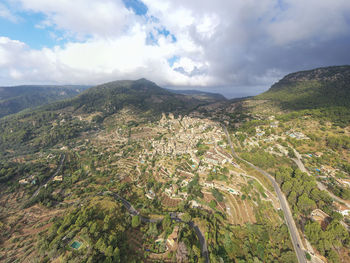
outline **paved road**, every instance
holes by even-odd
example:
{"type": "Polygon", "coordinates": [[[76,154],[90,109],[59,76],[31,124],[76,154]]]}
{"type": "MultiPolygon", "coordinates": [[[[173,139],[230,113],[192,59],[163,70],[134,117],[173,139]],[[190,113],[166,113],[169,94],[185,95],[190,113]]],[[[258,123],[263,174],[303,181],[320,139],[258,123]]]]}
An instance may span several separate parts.
{"type": "MultiPolygon", "coordinates": [[[[264,189],[266,194],[267,192],[268,194],[268,195],[272,200],[272,198],[276,201],[271,200],[272,203],[275,207],[277,204],[277,207],[279,202],[278,198],[273,195],[270,190],[268,190],[262,182],[257,178],[253,176],[251,176],[247,174],[240,174],[243,175],[245,177],[246,177],[256,180],[264,189]]],[[[246,172],[243,170],[242,170],[242,171],[246,172]]]]}
{"type": "MultiPolygon", "coordinates": [[[[201,247],[201,255],[205,258],[205,262],[207,263],[211,262],[209,260],[209,255],[207,247],[207,245],[204,234],[203,234],[199,228],[194,222],[191,221],[187,224],[194,229],[197,236],[199,240],[201,247]]],[[[179,213],[173,212],[174,213],[170,213],[171,219],[176,221],[179,222],[184,222],[179,217],[179,213]]]]}
{"type": "Polygon", "coordinates": [[[116,193],[113,193],[112,196],[117,200],[121,201],[131,215],[136,216],[134,215],[139,215],[141,222],[148,223],[156,223],[162,221],[162,219],[152,219],[144,217],[140,215],[139,211],[138,211],[132,206],[130,202],[129,202],[125,199],[116,193]]]}
{"type": "MultiPolygon", "coordinates": [[[[316,183],[318,187],[321,191],[323,190],[327,192],[333,199],[342,204],[343,204],[349,208],[350,208],[350,205],[348,201],[346,200],[344,200],[335,195],[330,191],[327,188],[324,184],[318,181],[316,181],[316,183]]],[[[298,167],[301,171],[306,173],[307,175],[311,176],[301,160],[301,155],[294,149],[293,149],[295,153],[297,158],[292,158],[292,160],[296,163],[298,167]]],[[[344,221],[340,221],[341,224],[349,231],[350,231],[350,226],[345,223],[344,221]]]]}
{"type": "Polygon", "coordinates": [[[350,208],[350,206],[349,201],[342,199],[335,195],[330,191],[327,188],[324,184],[318,181],[316,181],[317,185],[320,190],[323,190],[327,192],[333,199],[342,204],[343,204],[349,208],[350,208]]]}
{"type": "Polygon", "coordinates": [[[268,173],[260,168],[245,160],[239,157],[235,152],[232,143],[231,139],[227,130],[226,126],[223,126],[225,132],[228,139],[233,156],[238,159],[246,163],[260,173],[267,177],[274,187],[281,206],[281,208],[284,213],[286,224],[287,224],[296,255],[299,263],[305,263],[307,262],[305,257],[304,248],[300,238],[299,233],[295,224],[293,217],[286,199],[279,186],[273,177],[268,173]]]}
{"type": "Polygon", "coordinates": [[[55,173],[43,183],[39,186],[39,187],[34,193],[31,198],[32,198],[36,197],[44,185],[48,183],[50,181],[61,171],[63,164],[65,160],[65,154],[61,154],[61,158],[60,163],[55,173]]]}
{"type": "MultiPolygon", "coordinates": [[[[350,205],[348,201],[342,199],[335,195],[327,189],[327,188],[322,182],[316,181],[318,188],[327,192],[332,198],[340,203],[341,203],[345,204],[349,209],[350,207],[350,205]]],[[[301,160],[302,157],[301,156],[295,149],[293,149],[295,154],[297,158],[292,158],[292,160],[296,163],[298,167],[301,171],[306,173],[310,176],[311,176],[301,160]]]]}
{"type": "MultiPolygon", "coordinates": [[[[140,215],[139,211],[138,211],[132,206],[130,202],[129,202],[118,194],[116,193],[112,193],[112,196],[117,200],[121,201],[131,215],[139,215],[140,218],[142,222],[147,223],[157,223],[162,221],[164,219],[152,219],[141,216],[140,215]]],[[[205,259],[205,263],[210,263],[206,240],[204,235],[199,228],[194,222],[190,221],[188,225],[193,228],[199,240],[201,247],[201,254],[205,259]]],[[[183,222],[179,216],[181,214],[173,211],[170,215],[171,219],[177,222],[181,222],[185,223],[184,220],[183,222]]]]}

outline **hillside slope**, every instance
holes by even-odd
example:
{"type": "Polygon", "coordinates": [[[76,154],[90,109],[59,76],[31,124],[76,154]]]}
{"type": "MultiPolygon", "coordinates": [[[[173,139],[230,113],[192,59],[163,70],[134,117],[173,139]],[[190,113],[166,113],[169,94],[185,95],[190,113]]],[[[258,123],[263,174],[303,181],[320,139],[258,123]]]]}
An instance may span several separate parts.
{"type": "Polygon", "coordinates": [[[182,112],[190,110],[200,105],[207,103],[206,101],[179,94],[175,94],[158,86],[154,83],[145,79],[133,80],[124,80],[111,82],[96,86],[87,90],[71,100],[66,101],[53,104],[47,107],[49,109],[57,109],[69,106],[73,106],[75,111],[84,113],[101,112],[106,116],[114,113],[126,106],[132,106],[145,113],[150,113],[150,115],[158,115],[162,112],[170,112],[168,111],[182,112]]]}
{"type": "Polygon", "coordinates": [[[197,107],[208,103],[208,102],[178,94],[172,93],[158,86],[154,83],[145,79],[141,79],[134,81],[127,80],[107,83],[89,89],[83,92],[74,98],[56,102],[42,106],[34,110],[20,113],[0,119],[0,148],[2,154],[11,153],[18,151],[36,151],[45,147],[55,145],[62,142],[66,142],[78,136],[83,132],[98,129],[104,119],[116,113],[126,107],[131,107],[139,117],[144,117],[149,120],[155,120],[164,112],[172,112],[176,114],[186,114],[197,107]],[[90,121],[84,121],[81,117],[82,114],[90,121]]]}
{"type": "Polygon", "coordinates": [[[42,105],[52,102],[64,99],[71,98],[77,95],[81,92],[88,87],[84,86],[48,86],[28,85],[23,86],[5,87],[0,87],[0,118],[10,114],[13,114],[25,109],[30,108],[36,107],[42,105]]]}
{"type": "Polygon", "coordinates": [[[332,107],[336,106],[345,107],[350,107],[350,66],[334,66],[293,73],[286,76],[275,84],[266,92],[254,97],[257,99],[265,99],[279,102],[282,108],[294,110],[309,109],[315,109],[325,107],[332,107]]]}
{"type": "Polygon", "coordinates": [[[205,101],[211,102],[226,101],[227,99],[222,95],[218,93],[207,92],[199,90],[182,90],[166,89],[173,93],[178,94],[186,95],[187,96],[202,100],[207,100],[205,101]]]}

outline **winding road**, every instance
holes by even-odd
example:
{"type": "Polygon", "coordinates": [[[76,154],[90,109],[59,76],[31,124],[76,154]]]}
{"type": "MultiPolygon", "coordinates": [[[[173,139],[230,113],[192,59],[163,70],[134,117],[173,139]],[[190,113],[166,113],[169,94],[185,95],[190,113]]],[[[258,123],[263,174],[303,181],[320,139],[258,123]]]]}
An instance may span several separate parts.
{"type": "MultiPolygon", "coordinates": [[[[322,191],[326,191],[333,199],[334,200],[342,204],[343,204],[349,208],[350,208],[350,205],[348,201],[346,200],[344,200],[335,195],[330,191],[327,188],[324,184],[318,181],[316,181],[317,187],[322,191]]],[[[301,155],[294,149],[293,149],[296,156],[296,158],[291,158],[297,165],[299,169],[303,172],[305,172],[308,176],[312,176],[308,171],[304,165],[301,159],[301,155]]],[[[347,224],[342,220],[340,222],[349,232],[350,230],[350,226],[347,224]]]]}
{"type": "MultiPolygon", "coordinates": [[[[130,214],[134,216],[139,215],[141,222],[146,223],[158,223],[162,221],[164,219],[154,219],[148,218],[141,216],[139,211],[138,211],[132,206],[130,202],[129,202],[118,194],[116,193],[112,193],[112,196],[117,200],[121,201],[130,214]]],[[[205,263],[210,263],[206,240],[204,235],[196,224],[192,221],[191,221],[187,223],[191,228],[193,228],[197,236],[200,243],[201,249],[201,254],[205,259],[205,263]]],[[[172,220],[179,222],[186,223],[179,217],[180,213],[176,212],[173,212],[169,214],[172,220]]]]}
{"type": "Polygon", "coordinates": [[[300,237],[287,201],[279,186],[273,177],[268,173],[260,168],[245,160],[239,157],[234,150],[231,139],[227,130],[226,126],[223,126],[226,135],[232,152],[233,156],[243,162],[247,163],[251,167],[268,178],[268,179],[272,184],[274,188],[280,203],[282,210],[284,214],[286,223],[288,227],[291,238],[292,243],[299,263],[307,263],[305,256],[303,244],[300,237]]]}
{"type": "MultiPolygon", "coordinates": [[[[327,192],[332,198],[338,202],[343,204],[350,208],[350,206],[349,202],[343,199],[342,199],[335,195],[327,189],[327,188],[322,182],[316,181],[318,187],[321,191],[323,190],[327,192]]],[[[300,154],[297,150],[293,148],[296,158],[291,158],[297,165],[299,169],[303,172],[304,172],[310,176],[311,176],[310,174],[304,165],[301,159],[302,159],[301,155],[300,154]]]]}
{"type": "Polygon", "coordinates": [[[60,163],[55,173],[43,183],[42,183],[39,187],[34,193],[31,198],[33,198],[37,196],[44,185],[45,185],[50,181],[61,171],[63,164],[65,160],[65,154],[61,154],[61,158],[60,163]]]}

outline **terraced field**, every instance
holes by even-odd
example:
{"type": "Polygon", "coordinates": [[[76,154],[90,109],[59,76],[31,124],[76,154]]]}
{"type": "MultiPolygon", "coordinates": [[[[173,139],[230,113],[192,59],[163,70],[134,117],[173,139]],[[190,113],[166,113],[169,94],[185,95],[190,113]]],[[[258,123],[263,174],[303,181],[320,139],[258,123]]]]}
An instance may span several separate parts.
{"type": "MultiPolygon", "coordinates": [[[[51,218],[60,215],[65,211],[62,209],[50,210],[42,206],[36,205],[26,209],[21,208],[20,202],[15,202],[15,200],[20,200],[24,192],[19,192],[14,194],[8,195],[8,198],[0,200],[1,206],[2,207],[1,212],[3,214],[7,213],[7,207],[16,205],[14,212],[10,213],[7,218],[6,223],[9,227],[5,229],[3,229],[2,234],[11,236],[12,238],[6,240],[1,246],[2,250],[0,252],[0,259],[6,259],[8,260],[3,262],[13,262],[19,258],[28,260],[34,257],[35,244],[36,240],[36,235],[50,227],[52,223],[48,223],[51,218]]],[[[14,210],[14,207],[10,208],[14,210]]]]}
{"type": "Polygon", "coordinates": [[[246,223],[256,223],[256,219],[255,217],[253,208],[250,202],[246,200],[240,200],[242,199],[238,196],[234,196],[230,194],[225,194],[226,200],[226,208],[228,212],[230,223],[238,225],[242,225],[246,223]]]}
{"type": "Polygon", "coordinates": [[[164,205],[166,207],[176,207],[182,200],[178,198],[176,199],[171,198],[165,194],[164,193],[162,201],[162,205],[164,205]]]}

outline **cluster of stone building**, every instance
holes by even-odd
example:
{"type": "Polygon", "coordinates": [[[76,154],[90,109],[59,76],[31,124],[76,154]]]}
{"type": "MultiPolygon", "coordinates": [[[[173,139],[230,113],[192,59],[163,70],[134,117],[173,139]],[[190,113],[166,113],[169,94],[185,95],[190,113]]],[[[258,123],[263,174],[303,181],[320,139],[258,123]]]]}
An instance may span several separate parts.
{"type": "Polygon", "coordinates": [[[159,127],[162,131],[167,130],[167,134],[161,137],[159,140],[155,139],[151,141],[151,150],[144,149],[143,153],[150,156],[155,156],[156,154],[163,155],[177,156],[178,155],[190,154],[192,161],[198,165],[200,160],[195,156],[197,145],[200,140],[205,142],[207,144],[215,144],[222,140],[224,134],[221,128],[217,126],[217,124],[209,120],[205,120],[197,118],[192,118],[187,116],[175,118],[173,114],[169,114],[168,118],[164,113],[159,123],[159,127]]]}

